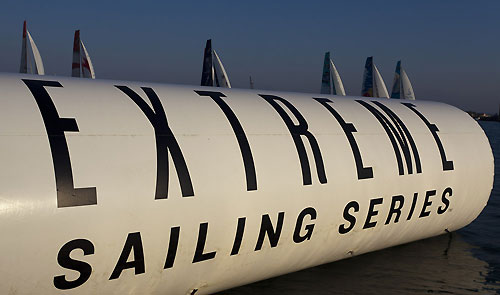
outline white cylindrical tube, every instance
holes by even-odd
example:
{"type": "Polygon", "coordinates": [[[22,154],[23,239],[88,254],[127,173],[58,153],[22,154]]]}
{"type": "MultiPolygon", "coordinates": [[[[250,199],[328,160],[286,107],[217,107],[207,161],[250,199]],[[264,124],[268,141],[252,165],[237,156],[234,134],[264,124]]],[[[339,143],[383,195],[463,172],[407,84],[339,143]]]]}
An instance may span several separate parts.
{"type": "Polygon", "coordinates": [[[1,74],[0,79],[0,164],[0,251],[1,294],[206,294],[352,256],[457,230],[473,221],[486,205],[493,183],[493,158],[488,140],[479,125],[465,113],[455,107],[435,102],[377,99],[268,91],[241,90],[119,81],[111,81],[1,74]]]}

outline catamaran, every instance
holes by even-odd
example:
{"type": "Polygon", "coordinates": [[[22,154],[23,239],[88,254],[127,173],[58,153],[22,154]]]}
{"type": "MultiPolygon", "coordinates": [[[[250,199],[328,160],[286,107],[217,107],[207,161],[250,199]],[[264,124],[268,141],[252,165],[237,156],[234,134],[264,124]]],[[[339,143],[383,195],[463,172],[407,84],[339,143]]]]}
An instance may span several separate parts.
{"type": "Polygon", "coordinates": [[[93,66],[89,55],[83,42],[80,38],[80,30],[76,30],[74,36],[73,56],[72,69],[72,77],[79,77],[95,79],[95,74],[93,66]]]}
{"type": "Polygon", "coordinates": [[[388,92],[384,82],[381,75],[373,61],[373,56],[367,58],[365,65],[361,95],[367,97],[372,97],[389,98],[388,92]]]}
{"type": "Polygon", "coordinates": [[[330,52],[326,52],[325,54],[323,70],[322,79],[321,89],[320,94],[328,94],[339,95],[346,96],[343,84],[339,74],[334,64],[332,59],[330,57],[330,52]]]}
{"type": "Polygon", "coordinates": [[[217,87],[232,88],[226,71],[216,51],[212,49],[211,40],[210,38],[206,43],[204,54],[202,74],[201,82],[201,86],[213,86],[217,87]]]}
{"type": "Polygon", "coordinates": [[[26,21],[24,21],[23,27],[22,44],[22,48],[20,68],[20,73],[27,73],[31,74],[44,75],[44,68],[41,56],[37,47],[31,35],[27,29],[26,21]],[[33,62],[31,58],[28,59],[29,51],[31,51],[33,58],[33,62]],[[27,40],[29,40],[29,48],[27,40]]]}
{"type": "Polygon", "coordinates": [[[401,67],[401,61],[398,61],[397,63],[393,85],[391,96],[391,98],[402,99],[415,100],[415,97],[412,86],[408,77],[405,70],[401,67]]]}

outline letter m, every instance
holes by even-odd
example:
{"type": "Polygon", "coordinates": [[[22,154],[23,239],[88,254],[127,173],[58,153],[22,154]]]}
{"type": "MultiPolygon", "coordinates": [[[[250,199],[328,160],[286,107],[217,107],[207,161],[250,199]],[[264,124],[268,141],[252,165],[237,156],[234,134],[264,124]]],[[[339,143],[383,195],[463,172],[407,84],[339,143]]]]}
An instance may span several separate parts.
{"type": "Polygon", "coordinates": [[[403,156],[405,161],[407,174],[414,174],[413,162],[415,166],[417,174],[422,172],[420,159],[418,151],[414,141],[408,129],[400,118],[391,110],[383,104],[377,101],[371,101],[374,105],[379,107],[383,112],[376,108],[367,101],[359,100],[355,100],[369,111],[378,121],[385,131],[393,147],[398,166],[399,175],[404,175],[405,173],[403,162],[403,156]]]}

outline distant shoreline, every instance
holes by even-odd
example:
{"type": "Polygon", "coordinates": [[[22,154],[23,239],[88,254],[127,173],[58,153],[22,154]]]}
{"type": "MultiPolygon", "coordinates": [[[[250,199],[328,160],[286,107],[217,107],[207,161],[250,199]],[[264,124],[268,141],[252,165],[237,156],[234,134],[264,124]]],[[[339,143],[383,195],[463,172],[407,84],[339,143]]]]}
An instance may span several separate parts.
{"type": "Polygon", "coordinates": [[[479,113],[472,111],[467,111],[467,112],[470,116],[476,120],[481,121],[495,121],[500,122],[500,118],[499,118],[498,114],[492,114],[494,115],[483,113],[479,113]]]}

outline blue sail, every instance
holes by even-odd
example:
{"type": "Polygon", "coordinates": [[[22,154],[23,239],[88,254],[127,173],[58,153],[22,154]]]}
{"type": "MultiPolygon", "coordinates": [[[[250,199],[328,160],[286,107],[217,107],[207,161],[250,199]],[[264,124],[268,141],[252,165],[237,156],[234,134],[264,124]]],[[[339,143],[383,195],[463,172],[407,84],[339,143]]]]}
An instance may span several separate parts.
{"type": "Polygon", "coordinates": [[[366,58],[365,68],[363,76],[363,81],[362,86],[361,95],[365,97],[373,97],[373,56],[366,58]]]}
{"type": "Polygon", "coordinates": [[[391,98],[400,99],[401,99],[401,61],[398,61],[397,64],[395,72],[394,80],[392,89],[391,98]]]}
{"type": "Polygon", "coordinates": [[[401,61],[398,61],[396,68],[391,98],[398,99],[402,99],[415,100],[415,95],[413,91],[413,88],[410,81],[408,76],[402,65],[401,61]]]}
{"type": "Polygon", "coordinates": [[[214,81],[213,77],[214,77],[213,69],[212,50],[211,39],[207,39],[206,46],[204,52],[203,65],[201,81],[201,86],[214,86],[214,81]]]}
{"type": "Polygon", "coordinates": [[[324,63],[322,75],[321,89],[320,93],[323,94],[331,94],[331,90],[330,73],[330,52],[326,52],[325,55],[324,59],[324,63]]]}

